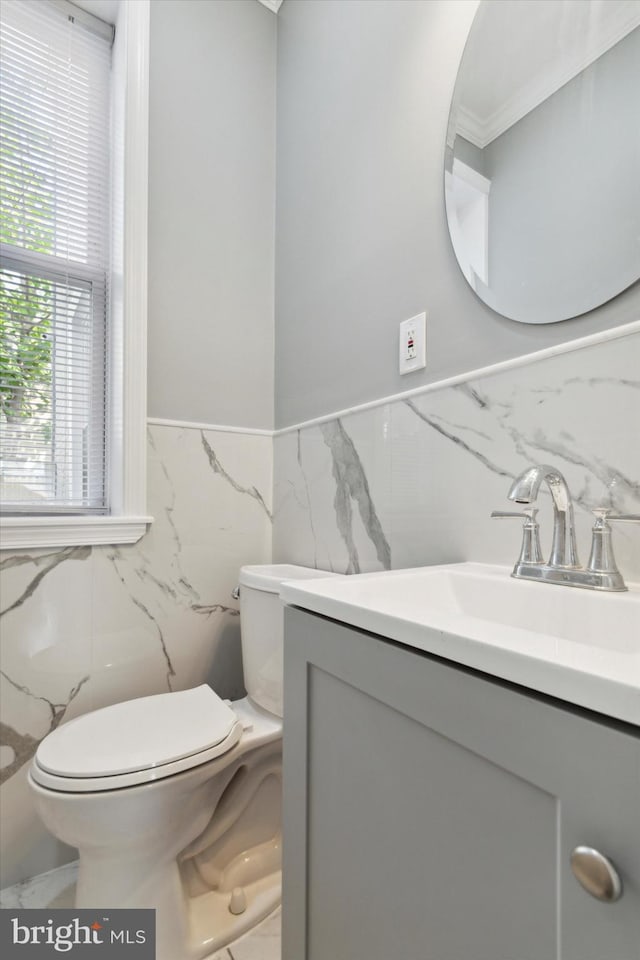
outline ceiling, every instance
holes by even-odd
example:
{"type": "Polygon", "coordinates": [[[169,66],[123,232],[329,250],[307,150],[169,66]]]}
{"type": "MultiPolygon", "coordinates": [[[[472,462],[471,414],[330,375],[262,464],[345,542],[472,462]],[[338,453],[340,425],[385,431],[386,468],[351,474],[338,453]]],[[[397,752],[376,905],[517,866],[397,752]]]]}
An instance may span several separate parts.
{"type": "MultiPolygon", "coordinates": [[[[71,0],[75,5],[111,24],[115,24],[117,19],[117,13],[120,0],[71,0]]],[[[273,12],[277,14],[283,0],[257,0],[273,12]]]]}
{"type": "Polygon", "coordinates": [[[116,23],[119,4],[120,0],[70,0],[73,4],[90,13],[102,20],[113,25],[116,23]]]}
{"type": "Polygon", "coordinates": [[[259,2],[277,14],[278,11],[283,1],[284,0],[259,0],[259,2]]]}
{"type": "Polygon", "coordinates": [[[640,24],[640,5],[637,0],[593,0],[589,3],[563,2],[556,0],[494,0],[480,7],[481,19],[473,28],[463,59],[464,82],[460,102],[458,132],[477,146],[484,147],[580,72],[640,24]]]}

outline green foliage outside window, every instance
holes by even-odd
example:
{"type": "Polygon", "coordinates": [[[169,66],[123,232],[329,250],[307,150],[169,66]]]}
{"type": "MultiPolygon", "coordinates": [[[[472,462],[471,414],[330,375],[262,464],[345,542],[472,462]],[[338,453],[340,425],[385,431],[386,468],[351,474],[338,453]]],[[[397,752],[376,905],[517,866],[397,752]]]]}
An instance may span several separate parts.
{"type": "MultiPolygon", "coordinates": [[[[50,388],[52,372],[52,327],[54,304],[54,283],[42,277],[4,268],[0,273],[0,412],[8,423],[17,423],[46,412],[50,405],[50,388]]],[[[1,118],[3,130],[2,144],[0,148],[0,241],[35,253],[50,254],[54,249],[54,213],[53,192],[31,158],[28,147],[19,139],[15,118],[4,113],[1,118]]],[[[30,132],[31,144],[34,134],[30,132]]]]}

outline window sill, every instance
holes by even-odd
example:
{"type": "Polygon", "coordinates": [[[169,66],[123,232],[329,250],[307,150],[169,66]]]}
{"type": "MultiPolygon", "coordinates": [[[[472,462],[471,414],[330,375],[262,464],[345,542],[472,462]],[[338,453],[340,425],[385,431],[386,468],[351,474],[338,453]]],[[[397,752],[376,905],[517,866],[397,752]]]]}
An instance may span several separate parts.
{"type": "Polygon", "coordinates": [[[147,531],[147,527],[154,519],[149,516],[94,517],[64,517],[4,517],[0,519],[0,549],[4,551],[12,550],[85,545],[101,545],[132,544],[138,541],[147,531]]]}

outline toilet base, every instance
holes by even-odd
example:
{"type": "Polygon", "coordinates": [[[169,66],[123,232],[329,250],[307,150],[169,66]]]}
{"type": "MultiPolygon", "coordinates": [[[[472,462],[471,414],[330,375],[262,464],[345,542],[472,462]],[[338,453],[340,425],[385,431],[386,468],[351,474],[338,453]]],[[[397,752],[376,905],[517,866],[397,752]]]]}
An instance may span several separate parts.
{"type": "MultiPolygon", "coordinates": [[[[277,911],[281,902],[281,872],[278,872],[255,883],[246,889],[247,908],[241,915],[233,915],[229,910],[230,895],[217,892],[209,892],[190,900],[188,906],[190,937],[182,952],[174,960],[211,960],[222,950],[244,936],[277,911]],[[215,929],[216,935],[211,937],[211,929],[215,929]]],[[[51,902],[47,901],[35,906],[50,909],[70,909],[77,905],[75,881],[66,885],[51,902]]],[[[68,867],[56,869],[68,871],[68,867]]]]}
{"type": "Polygon", "coordinates": [[[235,915],[229,911],[230,895],[213,890],[190,900],[188,907],[190,936],[184,960],[208,960],[220,950],[248,932],[272,913],[281,903],[281,874],[280,872],[259,880],[245,888],[247,907],[242,914],[235,915]],[[215,930],[215,937],[211,937],[211,930],[215,930]]]}

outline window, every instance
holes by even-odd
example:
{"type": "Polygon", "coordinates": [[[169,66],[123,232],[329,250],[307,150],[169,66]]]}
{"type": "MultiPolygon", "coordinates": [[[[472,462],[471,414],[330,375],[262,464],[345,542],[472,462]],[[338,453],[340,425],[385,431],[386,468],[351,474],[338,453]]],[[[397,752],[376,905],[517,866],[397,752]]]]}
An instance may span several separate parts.
{"type": "Polygon", "coordinates": [[[0,466],[4,511],[102,513],[107,511],[105,475],[106,419],[106,326],[110,268],[110,99],[111,29],[99,19],[89,27],[54,4],[23,0],[2,0],[0,45],[0,106],[3,132],[0,158],[0,426],[2,430],[0,466]]]}
{"type": "Polygon", "coordinates": [[[2,503],[2,547],[132,542],[144,533],[145,440],[147,108],[148,0],[121,0],[113,50],[112,28],[64,0],[4,0],[0,6],[2,145],[0,174],[0,496],[2,503]],[[110,158],[110,140],[119,146],[110,158]]]}

